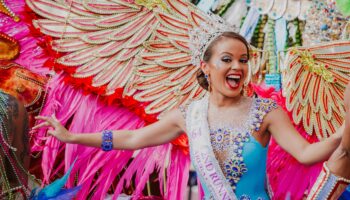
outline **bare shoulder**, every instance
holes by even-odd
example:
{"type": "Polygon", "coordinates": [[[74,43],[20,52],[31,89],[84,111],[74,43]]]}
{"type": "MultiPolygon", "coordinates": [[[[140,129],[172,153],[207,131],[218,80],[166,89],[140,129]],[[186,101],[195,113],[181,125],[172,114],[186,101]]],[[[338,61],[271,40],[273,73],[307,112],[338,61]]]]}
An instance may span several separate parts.
{"type": "Polygon", "coordinates": [[[277,108],[271,110],[270,112],[266,114],[266,122],[270,123],[283,121],[286,120],[290,121],[289,117],[285,111],[284,109],[279,106],[275,107],[277,108]]]}

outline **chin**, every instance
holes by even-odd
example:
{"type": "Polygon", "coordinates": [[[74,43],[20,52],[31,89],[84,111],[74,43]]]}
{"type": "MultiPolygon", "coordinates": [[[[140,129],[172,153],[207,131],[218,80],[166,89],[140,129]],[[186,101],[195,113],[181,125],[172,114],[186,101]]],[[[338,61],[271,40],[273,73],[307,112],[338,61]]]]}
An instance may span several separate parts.
{"type": "Polygon", "coordinates": [[[241,92],[243,88],[242,89],[243,85],[241,82],[238,82],[237,86],[235,87],[230,86],[227,82],[226,80],[224,87],[223,94],[228,97],[236,97],[241,95],[241,92]]]}
{"type": "Polygon", "coordinates": [[[242,88],[238,88],[235,90],[231,90],[225,89],[224,93],[223,91],[224,96],[226,96],[230,98],[234,98],[243,95],[241,94],[242,88]]]}

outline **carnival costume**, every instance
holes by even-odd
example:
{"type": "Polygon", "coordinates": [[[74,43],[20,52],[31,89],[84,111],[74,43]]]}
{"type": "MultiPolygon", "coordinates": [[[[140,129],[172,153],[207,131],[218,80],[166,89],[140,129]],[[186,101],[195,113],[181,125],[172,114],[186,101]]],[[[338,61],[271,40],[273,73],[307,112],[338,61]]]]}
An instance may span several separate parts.
{"type": "Polygon", "coordinates": [[[277,107],[276,103],[267,99],[254,98],[251,104],[247,122],[233,126],[231,124],[217,128],[210,127],[207,120],[208,106],[208,96],[201,100],[192,103],[187,110],[185,115],[190,145],[191,159],[196,169],[205,194],[205,198],[208,199],[269,199],[266,186],[266,169],[267,147],[262,147],[260,143],[252,136],[253,132],[258,131],[265,115],[272,110],[277,107]]]}
{"type": "MultiPolygon", "coordinates": [[[[250,159],[259,154],[261,161],[260,165],[264,166],[266,161],[266,148],[259,146],[252,135],[252,129],[259,129],[258,123],[251,119],[250,127],[238,131],[233,127],[221,128],[222,134],[216,129],[210,130],[206,120],[201,120],[202,125],[191,121],[196,117],[203,118],[207,113],[207,103],[206,91],[198,85],[196,78],[199,55],[206,48],[191,47],[190,31],[201,31],[214,37],[198,37],[194,40],[209,44],[222,27],[221,33],[227,26],[221,19],[203,13],[190,3],[185,1],[99,0],[74,1],[26,0],[28,7],[43,18],[33,20],[32,32],[39,31],[45,35],[39,36],[46,41],[44,49],[50,52],[52,57],[44,64],[59,73],[48,84],[49,94],[41,115],[56,114],[57,118],[73,132],[95,132],[103,130],[135,129],[156,121],[165,112],[183,105],[190,104],[186,112],[191,158],[198,171],[206,197],[249,198],[269,198],[266,192],[268,185],[265,181],[265,168],[252,163],[250,159]],[[208,179],[200,159],[196,160],[198,152],[197,143],[192,142],[198,133],[203,135],[204,144],[211,155],[222,190],[215,187],[208,179]],[[238,148],[233,150],[226,159],[217,161],[214,157],[224,145],[219,142],[226,137],[234,137],[233,142],[239,142],[238,148]],[[256,184],[259,191],[257,195],[246,187],[247,181],[255,171],[260,171],[256,184]],[[241,173],[236,173],[234,169],[239,169],[241,173]]],[[[32,147],[32,152],[42,152],[43,184],[49,183],[63,168],[66,172],[77,156],[78,158],[71,173],[76,175],[69,177],[67,186],[81,185],[82,189],[78,194],[78,199],[94,198],[102,199],[110,192],[116,197],[122,192],[124,187],[129,187],[135,174],[134,198],[141,196],[145,185],[154,170],[158,171],[162,195],[167,199],[182,199],[187,182],[189,163],[187,138],[183,136],[169,144],[143,149],[130,161],[134,152],[117,150],[108,152],[104,152],[99,149],[70,144],[62,144],[55,139],[46,137],[46,129],[33,134],[35,143],[32,147]],[[55,159],[60,155],[64,155],[65,162],[57,164],[55,159]]],[[[282,108],[286,105],[296,123],[303,121],[305,129],[312,135],[315,130],[320,139],[329,136],[340,125],[345,113],[342,102],[345,85],[349,81],[350,45],[347,41],[305,49],[299,48],[291,51],[288,68],[298,68],[287,75],[286,104],[280,93],[271,93],[282,108]],[[324,70],[318,71],[311,67],[317,65],[324,66],[324,70]],[[319,120],[309,122],[305,116],[311,116],[319,120]],[[316,91],[323,91],[320,95],[316,95],[316,91]]],[[[258,113],[259,120],[277,105],[273,101],[256,98],[252,105],[252,113],[258,113]]],[[[253,47],[250,69],[252,76],[258,73],[263,59],[259,51],[253,47]]],[[[257,88],[256,92],[261,95],[267,95],[257,88]]],[[[315,170],[314,180],[320,171],[315,170]]],[[[280,182],[273,180],[276,186],[280,182]]],[[[284,184],[287,193],[289,187],[284,184]]],[[[280,162],[274,159],[273,164],[280,162]]]]}

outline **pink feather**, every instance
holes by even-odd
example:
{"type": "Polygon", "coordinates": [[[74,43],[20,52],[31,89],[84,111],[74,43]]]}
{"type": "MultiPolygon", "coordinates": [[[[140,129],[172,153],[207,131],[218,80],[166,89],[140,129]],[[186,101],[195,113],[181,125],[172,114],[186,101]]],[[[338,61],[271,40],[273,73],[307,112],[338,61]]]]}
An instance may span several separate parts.
{"type": "Polygon", "coordinates": [[[24,0],[5,0],[5,2],[9,7],[16,15],[20,17],[21,21],[17,22],[13,21],[12,18],[0,13],[0,32],[3,32],[14,38],[19,42],[20,46],[20,54],[18,58],[13,61],[34,72],[43,75],[49,74],[49,69],[42,67],[44,62],[50,57],[45,53],[45,50],[38,46],[38,42],[40,42],[40,38],[31,35],[30,31],[26,23],[22,20],[26,17],[24,16],[25,10],[25,4],[24,0]]]}

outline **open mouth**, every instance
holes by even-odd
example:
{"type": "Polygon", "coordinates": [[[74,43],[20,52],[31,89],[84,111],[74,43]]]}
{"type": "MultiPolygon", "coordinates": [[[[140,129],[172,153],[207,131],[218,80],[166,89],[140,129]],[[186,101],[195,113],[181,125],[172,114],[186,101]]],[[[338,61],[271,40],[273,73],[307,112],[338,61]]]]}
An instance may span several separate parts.
{"type": "Polygon", "coordinates": [[[228,85],[231,89],[237,89],[239,87],[241,80],[241,75],[239,74],[228,74],[230,75],[226,76],[226,81],[228,85]]]}

